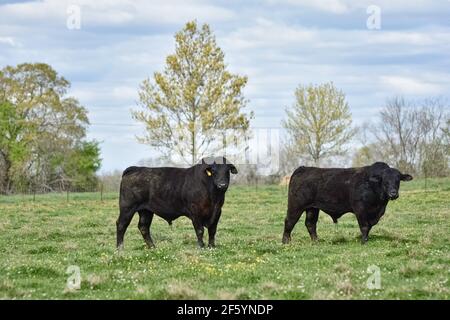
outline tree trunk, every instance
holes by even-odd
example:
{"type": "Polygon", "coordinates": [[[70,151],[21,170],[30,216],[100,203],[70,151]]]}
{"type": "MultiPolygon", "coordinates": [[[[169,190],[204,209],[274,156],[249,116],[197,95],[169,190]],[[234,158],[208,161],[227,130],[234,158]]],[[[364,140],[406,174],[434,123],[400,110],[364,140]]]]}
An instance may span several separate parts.
{"type": "Polygon", "coordinates": [[[192,161],[191,166],[195,165],[196,161],[196,126],[195,128],[196,122],[195,102],[196,101],[192,102],[191,110],[192,114],[191,141],[191,151],[192,161]]]}
{"type": "Polygon", "coordinates": [[[192,161],[191,165],[193,166],[195,164],[196,156],[195,147],[196,149],[195,142],[196,144],[195,137],[195,129],[192,133],[191,142],[191,151],[192,161]]]}
{"type": "Polygon", "coordinates": [[[315,158],[313,159],[314,161],[314,165],[315,167],[319,167],[320,163],[320,158],[315,158]]]}
{"type": "Polygon", "coordinates": [[[3,171],[0,175],[0,194],[7,195],[10,191],[10,176],[11,162],[7,157],[7,156],[2,153],[1,155],[3,159],[3,171]]]}

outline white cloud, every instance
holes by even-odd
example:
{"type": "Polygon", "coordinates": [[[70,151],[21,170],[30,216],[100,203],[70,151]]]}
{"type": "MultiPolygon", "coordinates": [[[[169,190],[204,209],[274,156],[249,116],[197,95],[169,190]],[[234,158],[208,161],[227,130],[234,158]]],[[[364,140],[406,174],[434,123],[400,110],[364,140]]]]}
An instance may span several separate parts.
{"type": "Polygon", "coordinates": [[[67,4],[64,4],[64,1],[47,0],[40,2],[28,2],[14,3],[4,4],[0,6],[0,16],[2,20],[29,21],[43,20],[47,19],[50,20],[55,17],[59,16],[63,17],[66,13],[67,4]]]}
{"type": "Polygon", "coordinates": [[[13,37],[0,37],[0,44],[6,44],[11,46],[14,47],[18,45],[16,41],[15,41],[13,37]]]}
{"type": "Polygon", "coordinates": [[[371,32],[369,31],[365,32],[367,36],[367,43],[372,44],[389,44],[396,45],[403,44],[417,46],[445,45],[450,45],[450,31],[440,30],[405,30],[403,31],[391,31],[371,32]]]}
{"type": "Polygon", "coordinates": [[[316,1],[304,0],[270,0],[266,1],[270,4],[275,5],[285,4],[304,7],[311,8],[336,14],[340,14],[347,13],[350,9],[348,5],[345,1],[339,0],[320,0],[316,1]]]}
{"type": "Polygon", "coordinates": [[[442,93],[444,88],[439,84],[433,83],[419,78],[421,77],[415,78],[407,77],[403,76],[392,75],[388,76],[381,76],[380,81],[385,88],[398,94],[415,95],[434,95],[442,93]]]}
{"type": "Polygon", "coordinates": [[[224,38],[224,41],[234,46],[242,49],[247,48],[254,48],[264,46],[270,46],[275,49],[281,46],[289,45],[295,43],[300,44],[298,43],[310,42],[317,38],[315,30],[298,27],[292,27],[266,19],[259,18],[255,20],[255,24],[249,27],[240,28],[230,34],[224,38]]]}
{"type": "Polygon", "coordinates": [[[163,2],[139,0],[99,0],[95,1],[87,0],[42,0],[44,1],[15,3],[0,5],[0,16],[3,20],[14,21],[20,21],[28,24],[38,22],[45,24],[59,24],[63,27],[68,16],[67,9],[70,5],[76,5],[80,6],[81,12],[81,28],[84,24],[88,26],[141,25],[172,24],[180,24],[192,19],[197,19],[200,21],[224,21],[229,20],[235,17],[234,13],[230,10],[219,6],[214,5],[204,0],[168,0],[163,2]]]}
{"type": "Polygon", "coordinates": [[[395,0],[397,1],[387,0],[318,0],[314,1],[308,0],[266,0],[267,3],[273,5],[288,5],[300,7],[307,9],[313,9],[319,11],[340,15],[356,11],[360,11],[365,15],[367,6],[375,5],[381,7],[381,13],[401,13],[405,14],[413,12],[421,13],[426,12],[438,12],[447,5],[446,0],[440,1],[414,0],[395,0]]]}
{"type": "Polygon", "coordinates": [[[124,99],[128,100],[133,101],[137,100],[138,96],[138,88],[135,86],[119,86],[112,89],[112,96],[118,99],[124,99]]]}
{"type": "Polygon", "coordinates": [[[244,49],[263,47],[270,47],[277,50],[281,46],[289,47],[297,49],[303,47],[304,49],[311,48],[326,48],[341,49],[347,51],[352,47],[384,46],[396,46],[398,51],[407,50],[412,46],[419,47],[423,47],[427,46],[432,50],[436,50],[432,46],[450,47],[450,29],[445,28],[410,29],[391,31],[372,31],[365,29],[330,29],[306,27],[299,25],[295,25],[258,18],[252,26],[239,28],[223,38],[227,45],[231,45],[237,48],[244,49]],[[404,44],[402,48],[397,47],[404,44]]]}
{"type": "Polygon", "coordinates": [[[449,4],[445,1],[413,0],[394,0],[396,1],[388,0],[361,0],[357,1],[347,0],[342,0],[352,7],[352,9],[366,8],[371,5],[378,5],[381,9],[381,14],[386,13],[394,13],[402,15],[403,14],[405,15],[411,13],[438,12],[443,9],[449,4]]]}

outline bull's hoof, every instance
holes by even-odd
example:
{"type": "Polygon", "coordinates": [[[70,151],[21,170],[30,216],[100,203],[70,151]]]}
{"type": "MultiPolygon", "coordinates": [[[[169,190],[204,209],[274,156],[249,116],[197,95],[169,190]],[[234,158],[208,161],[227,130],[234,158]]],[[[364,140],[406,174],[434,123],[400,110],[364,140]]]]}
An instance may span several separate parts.
{"type": "Polygon", "coordinates": [[[289,244],[291,240],[291,238],[287,236],[283,236],[282,241],[283,244],[289,244]]]}
{"type": "Polygon", "coordinates": [[[198,243],[198,248],[200,249],[204,249],[205,248],[205,244],[203,243],[198,243]]]}
{"type": "Polygon", "coordinates": [[[212,243],[208,244],[208,248],[213,249],[217,248],[216,247],[216,245],[214,244],[210,244],[212,243]]]}

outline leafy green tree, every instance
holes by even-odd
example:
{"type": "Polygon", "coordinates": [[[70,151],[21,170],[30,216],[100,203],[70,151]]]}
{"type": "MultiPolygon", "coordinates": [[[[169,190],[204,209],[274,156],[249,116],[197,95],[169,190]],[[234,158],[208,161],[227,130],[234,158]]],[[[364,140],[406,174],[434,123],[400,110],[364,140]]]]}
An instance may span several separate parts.
{"type": "Polygon", "coordinates": [[[353,167],[360,167],[372,164],[374,162],[373,159],[373,149],[369,146],[363,146],[356,151],[353,157],[352,164],[353,167]]]}
{"type": "Polygon", "coordinates": [[[65,96],[71,84],[48,65],[41,63],[25,63],[14,67],[8,66],[0,70],[0,100],[2,104],[0,131],[2,135],[0,142],[1,158],[3,158],[3,167],[1,171],[3,193],[10,192],[13,185],[23,188],[29,186],[38,187],[42,190],[53,190],[57,184],[53,179],[64,169],[56,165],[60,159],[66,157],[84,141],[86,136],[86,129],[89,124],[86,110],[75,98],[65,96]]]}
{"type": "Polygon", "coordinates": [[[24,121],[16,114],[14,105],[8,102],[1,102],[0,105],[0,193],[5,194],[11,189],[11,173],[14,169],[14,165],[20,164],[27,155],[26,144],[25,142],[28,137],[24,133],[24,121]]]}
{"type": "Polygon", "coordinates": [[[392,159],[390,156],[389,150],[385,145],[376,142],[372,142],[364,145],[355,151],[353,155],[352,162],[352,167],[358,167],[370,165],[378,161],[384,161],[388,163],[392,163],[392,159]]]}
{"type": "Polygon", "coordinates": [[[286,109],[287,119],[282,123],[288,134],[291,141],[291,147],[300,155],[312,160],[315,165],[320,165],[320,160],[326,157],[343,154],[344,150],[344,145],[349,142],[356,132],[352,127],[352,121],[350,111],[343,92],[335,88],[332,82],[319,85],[299,86],[295,91],[295,102],[291,109],[286,109]]]}
{"type": "Polygon", "coordinates": [[[92,188],[97,186],[98,181],[97,179],[96,172],[100,169],[101,164],[99,143],[95,141],[86,141],[78,144],[72,151],[67,159],[67,162],[64,166],[64,174],[71,179],[71,186],[79,191],[92,191],[92,188]]]}
{"type": "Polygon", "coordinates": [[[173,152],[186,163],[193,164],[206,154],[212,152],[217,142],[217,137],[213,131],[226,131],[228,136],[236,141],[248,131],[251,114],[246,114],[241,111],[247,105],[242,91],[247,82],[246,77],[233,74],[227,71],[222,50],[217,46],[215,38],[207,23],[199,27],[195,20],[187,23],[183,29],[175,35],[175,53],[170,55],[166,59],[166,65],[163,72],[154,72],[153,80],[147,79],[141,85],[139,91],[139,102],[140,110],[131,111],[134,119],[145,124],[147,134],[137,139],[142,143],[148,144],[158,149],[167,157],[173,152]]]}

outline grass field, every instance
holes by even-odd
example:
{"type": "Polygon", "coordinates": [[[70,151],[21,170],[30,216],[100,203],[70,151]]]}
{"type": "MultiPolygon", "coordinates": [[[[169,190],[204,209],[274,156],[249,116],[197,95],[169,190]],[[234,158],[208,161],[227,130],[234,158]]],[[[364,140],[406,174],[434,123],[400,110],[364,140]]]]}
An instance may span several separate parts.
{"type": "Polygon", "coordinates": [[[387,212],[378,225],[373,228],[367,245],[360,245],[358,224],[353,214],[346,214],[335,227],[330,217],[321,213],[318,225],[319,243],[311,243],[302,217],[294,230],[292,244],[285,246],[280,244],[286,207],[287,192],[284,187],[274,186],[251,187],[231,186],[228,192],[216,239],[217,249],[197,249],[195,234],[189,220],[183,217],[175,221],[171,229],[161,218],[154,218],[152,229],[156,249],[147,249],[137,228],[137,214],[125,235],[125,250],[120,255],[115,252],[115,221],[118,215],[117,194],[107,194],[101,203],[98,194],[72,194],[68,203],[65,195],[39,195],[34,202],[31,196],[0,197],[0,298],[7,299],[195,299],[409,299],[450,299],[450,179],[428,180],[426,191],[423,179],[402,184],[399,200],[389,203],[387,212]],[[71,265],[80,266],[82,282],[79,290],[66,290],[67,268],[71,265]],[[367,270],[370,265],[379,266],[381,274],[381,289],[368,289],[366,283],[370,275],[367,270]]]}

